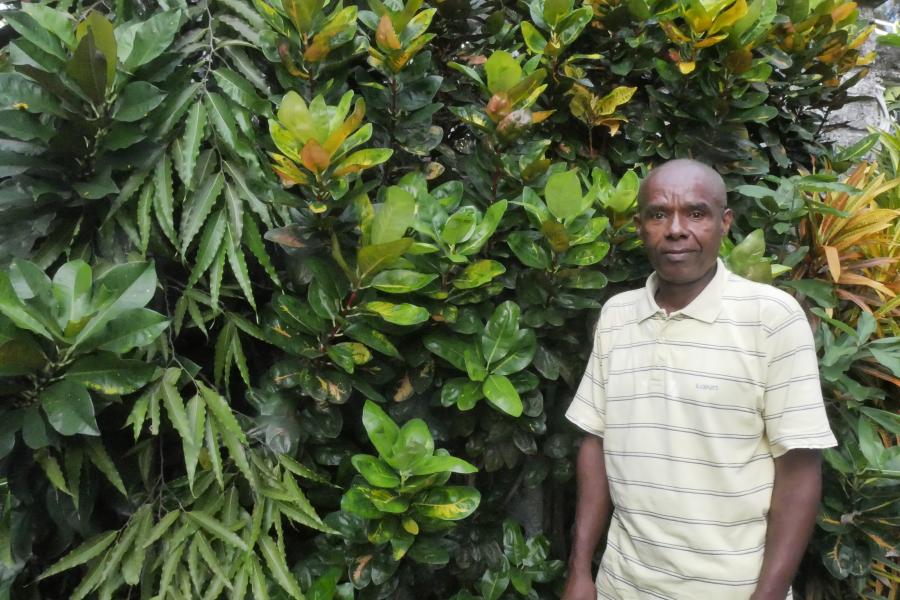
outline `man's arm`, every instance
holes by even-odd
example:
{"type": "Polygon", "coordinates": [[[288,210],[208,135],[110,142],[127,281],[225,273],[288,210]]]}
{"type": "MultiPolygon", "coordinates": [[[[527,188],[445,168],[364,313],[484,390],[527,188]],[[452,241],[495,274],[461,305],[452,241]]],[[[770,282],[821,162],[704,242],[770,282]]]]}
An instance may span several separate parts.
{"type": "Polygon", "coordinates": [[[597,546],[608,526],[612,510],[612,505],[605,467],[603,449],[603,438],[588,434],[584,438],[580,447],[577,460],[577,492],[575,522],[573,528],[573,540],[569,563],[569,572],[562,600],[597,600],[592,569],[592,559],[597,546]]]}
{"type": "Polygon", "coordinates": [[[764,556],[759,582],[750,600],[784,600],[813,530],[821,496],[821,454],[819,450],[809,449],[794,449],[775,459],[775,476],[766,537],[764,556]]]}

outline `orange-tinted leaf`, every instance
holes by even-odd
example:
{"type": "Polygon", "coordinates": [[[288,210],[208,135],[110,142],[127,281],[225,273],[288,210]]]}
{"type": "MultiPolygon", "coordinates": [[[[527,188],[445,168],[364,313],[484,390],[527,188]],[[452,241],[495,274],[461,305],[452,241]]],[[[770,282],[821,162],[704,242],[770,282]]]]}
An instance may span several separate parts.
{"type": "Polygon", "coordinates": [[[683,33],[681,31],[672,21],[662,21],[660,24],[669,39],[674,42],[679,43],[685,43],[690,42],[690,38],[683,33]]]}
{"type": "Polygon", "coordinates": [[[837,249],[835,247],[826,245],[824,248],[826,258],[832,278],[836,283],[840,279],[841,275],[841,263],[837,249]]]}
{"type": "Polygon", "coordinates": [[[857,7],[856,2],[847,2],[838,6],[831,11],[831,18],[834,23],[839,23],[849,16],[857,7]]]}
{"type": "Polygon", "coordinates": [[[289,159],[282,155],[272,153],[270,156],[276,163],[271,165],[273,170],[279,177],[285,186],[291,186],[297,184],[309,184],[309,178],[289,159]]]}
{"type": "Polygon", "coordinates": [[[723,30],[731,26],[747,14],[748,10],[748,6],[745,0],[736,0],[728,9],[718,15],[713,22],[712,26],[707,33],[711,35],[723,30]]]}
{"type": "Polygon", "coordinates": [[[314,139],[310,139],[303,148],[301,152],[301,161],[304,167],[314,173],[322,173],[330,164],[330,154],[314,139]]]}
{"type": "Polygon", "coordinates": [[[841,277],[838,281],[838,283],[846,285],[859,285],[869,287],[884,294],[889,297],[895,296],[894,292],[893,292],[883,284],[864,276],[848,273],[842,273],[841,277]]]}
{"type": "Polygon", "coordinates": [[[717,44],[727,38],[729,34],[721,34],[708,37],[692,45],[696,49],[701,49],[705,48],[710,47],[717,44]]]}
{"type": "Polygon", "coordinates": [[[329,136],[323,144],[323,148],[327,151],[329,155],[333,155],[348,136],[358,128],[362,122],[365,114],[365,101],[360,97],[355,104],[353,113],[335,130],[329,136]]]}
{"type": "Polygon", "coordinates": [[[376,32],[376,43],[379,48],[384,51],[393,50],[398,50],[402,47],[390,18],[387,14],[381,16],[376,32]]]}

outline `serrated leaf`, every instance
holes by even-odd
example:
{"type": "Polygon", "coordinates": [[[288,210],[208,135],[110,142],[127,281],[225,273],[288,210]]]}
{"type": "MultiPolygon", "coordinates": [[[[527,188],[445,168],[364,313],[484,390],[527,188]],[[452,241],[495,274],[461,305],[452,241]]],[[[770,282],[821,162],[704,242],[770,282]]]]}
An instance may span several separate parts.
{"type": "Polygon", "coordinates": [[[215,391],[201,383],[198,383],[198,388],[202,397],[206,403],[207,407],[221,429],[229,433],[242,443],[246,443],[246,437],[231,409],[223,397],[215,391]]]}
{"type": "Polygon", "coordinates": [[[180,141],[180,153],[176,162],[175,166],[186,189],[193,189],[192,185],[202,140],[206,126],[206,110],[202,101],[198,99],[193,105],[185,119],[185,126],[184,133],[180,141]]]}
{"type": "Polygon", "coordinates": [[[182,440],[186,440],[191,443],[194,443],[192,431],[185,408],[184,402],[176,386],[176,383],[180,374],[180,370],[176,368],[169,368],[164,376],[162,383],[162,398],[169,418],[182,440]]]}
{"type": "Polygon", "coordinates": [[[223,245],[227,224],[223,209],[218,209],[206,221],[199,243],[193,266],[186,285],[191,288],[213,264],[220,249],[223,245]]]}
{"type": "Polygon", "coordinates": [[[244,242],[275,285],[281,287],[280,279],[265,246],[262,236],[254,218],[250,214],[244,213],[244,242]]]}
{"type": "Polygon", "coordinates": [[[99,534],[89,539],[84,542],[42,573],[37,579],[39,581],[75,567],[85,564],[101,554],[109,547],[118,535],[118,531],[110,531],[105,533],[99,534]]]}
{"type": "Polygon", "coordinates": [[[34,459],[41,467],[53,487],[66,494],[72,496],[71,492],[66,484],[61,468],[56,458],[50,454],[47,449],[42,449],[34,454],[34,459]]]}
{"type": "Polygon", "coordinates": [[[219,444],[219,434],[214,420],[211,416],[206,420],[205,427],[205,443],[210,464],[220,489],[224,489],[224,481],[222,459],[219,444]]]}
{"type": "Polygon", "coordinates": [[[181,222],[181,255],[186,255],[190,243],[199,231],[213,207],[224,186],[224,178],[221,172],[209,175],[186,205],[181,222]]]}
{"type": "Polygon", "coordinates": [[[206,406],[198,393],[189,400],[185,411],[191,434],[191,439],[182,438],[182,442],[187,476],[191,492],[193,493],[196,468],[202,446],[205,430],[205,410],[206,406]]]}
{"type": "Polygon", "coordinates": [[[142,543],[143,548],[148,548],[162,538],[179,517],[182,513],[178,509],[165,514],[152,528],[146,538],[142,543]]]}
{"type": "Polygon", "coordinates": [[[202,533],[198,532],[194,538],[197,545],[200,556],[211,570],[213,574],[222,579],[226,587],[232,589],[231,583],[227,573],[220,563],[218,558],[206,538],[202,533]]]}
{"type": "Polygon", "coordinates": [[[296,600],[304,600],[304,596],[295,578],[288,568],[283,554],[274,541],[267,534],[260,538],[258,543],[261,550],[267,566],[273,575],[275,580],[283,590],[296,600]]]}
{"type": "Polygon", "coordinates": [[[256,311],[256,306],[249,274],[243,252],[240,246],[235,240],[234,234],[229,223],[224,241],[227,253],[227,257],[233,273],[252,308],[256,311]]]}
{"type": "Polygon", "coordinates": [[[255,114],[265,116],[271,116],[270,103],[257,95],[252,85],[239,74],[225,67],[219,67],[213,71],[213,75],[223,92],[235,102],[255,114]]]}
{"type": "Polygon", "coordinates": [[[246,552],[250,548],[242,538],[234,533],[227,527],[208,513],[207,512],[195,510],[184,513],[186,517],[201,528],[229,545],[246,552]]]}
{"type": "Polygon", "coordinates": [[[165,153],[155,168],[153,178],[154,197],[153,199],[156,217],[161,229],[171,243],[177,247],[178,243],[174,225],[174,204],[172,178],[172,162],[169,154],[165,153]]]}
{"type": "Polygon", "coordinates": [[[85,448],[89,459],[108,480],[123,496],[128,496],[127,491],[120,475],[101,440],[94,438],[89,438],[85,448]]]}

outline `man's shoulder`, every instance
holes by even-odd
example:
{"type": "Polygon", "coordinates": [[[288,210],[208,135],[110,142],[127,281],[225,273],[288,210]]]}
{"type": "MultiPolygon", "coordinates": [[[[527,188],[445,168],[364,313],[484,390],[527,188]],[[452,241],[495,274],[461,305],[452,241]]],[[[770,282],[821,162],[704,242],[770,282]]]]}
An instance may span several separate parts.
{"type": "Polygon", "coordinates": [[[772,285],[749,280],[729,272],[726,288],[722,296],[722,300],[725,306],[741,312],[754,312],[761,321],[769,323],[781,321],[794,315],[803,315],[803,310],[795,298],[788,293],[772,285]]]}
{"type": "Polygon", "coordinates": [[[609,298],[603,305],[601,312],[602,316],[613,316],[613,314],[625,314],[633,312],[646,292],[644,287],[634,289],[618,293],[609,298]]]}

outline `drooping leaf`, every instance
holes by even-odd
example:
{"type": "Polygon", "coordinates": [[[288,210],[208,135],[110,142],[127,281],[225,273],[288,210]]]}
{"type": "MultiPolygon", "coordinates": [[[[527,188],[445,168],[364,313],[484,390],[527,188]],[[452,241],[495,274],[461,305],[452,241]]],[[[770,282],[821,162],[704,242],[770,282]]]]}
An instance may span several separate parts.
{"type": "Polygon", "coordinates": [[[96,420],[93,402],[89,393],[84,386],[74,381],[66,379],[58,382],[45,389],[41,395],[41,405],[54,429],[62,435],[67,436],[82,434],[86,435],[99,436],[100,432],[96,420]]]}

